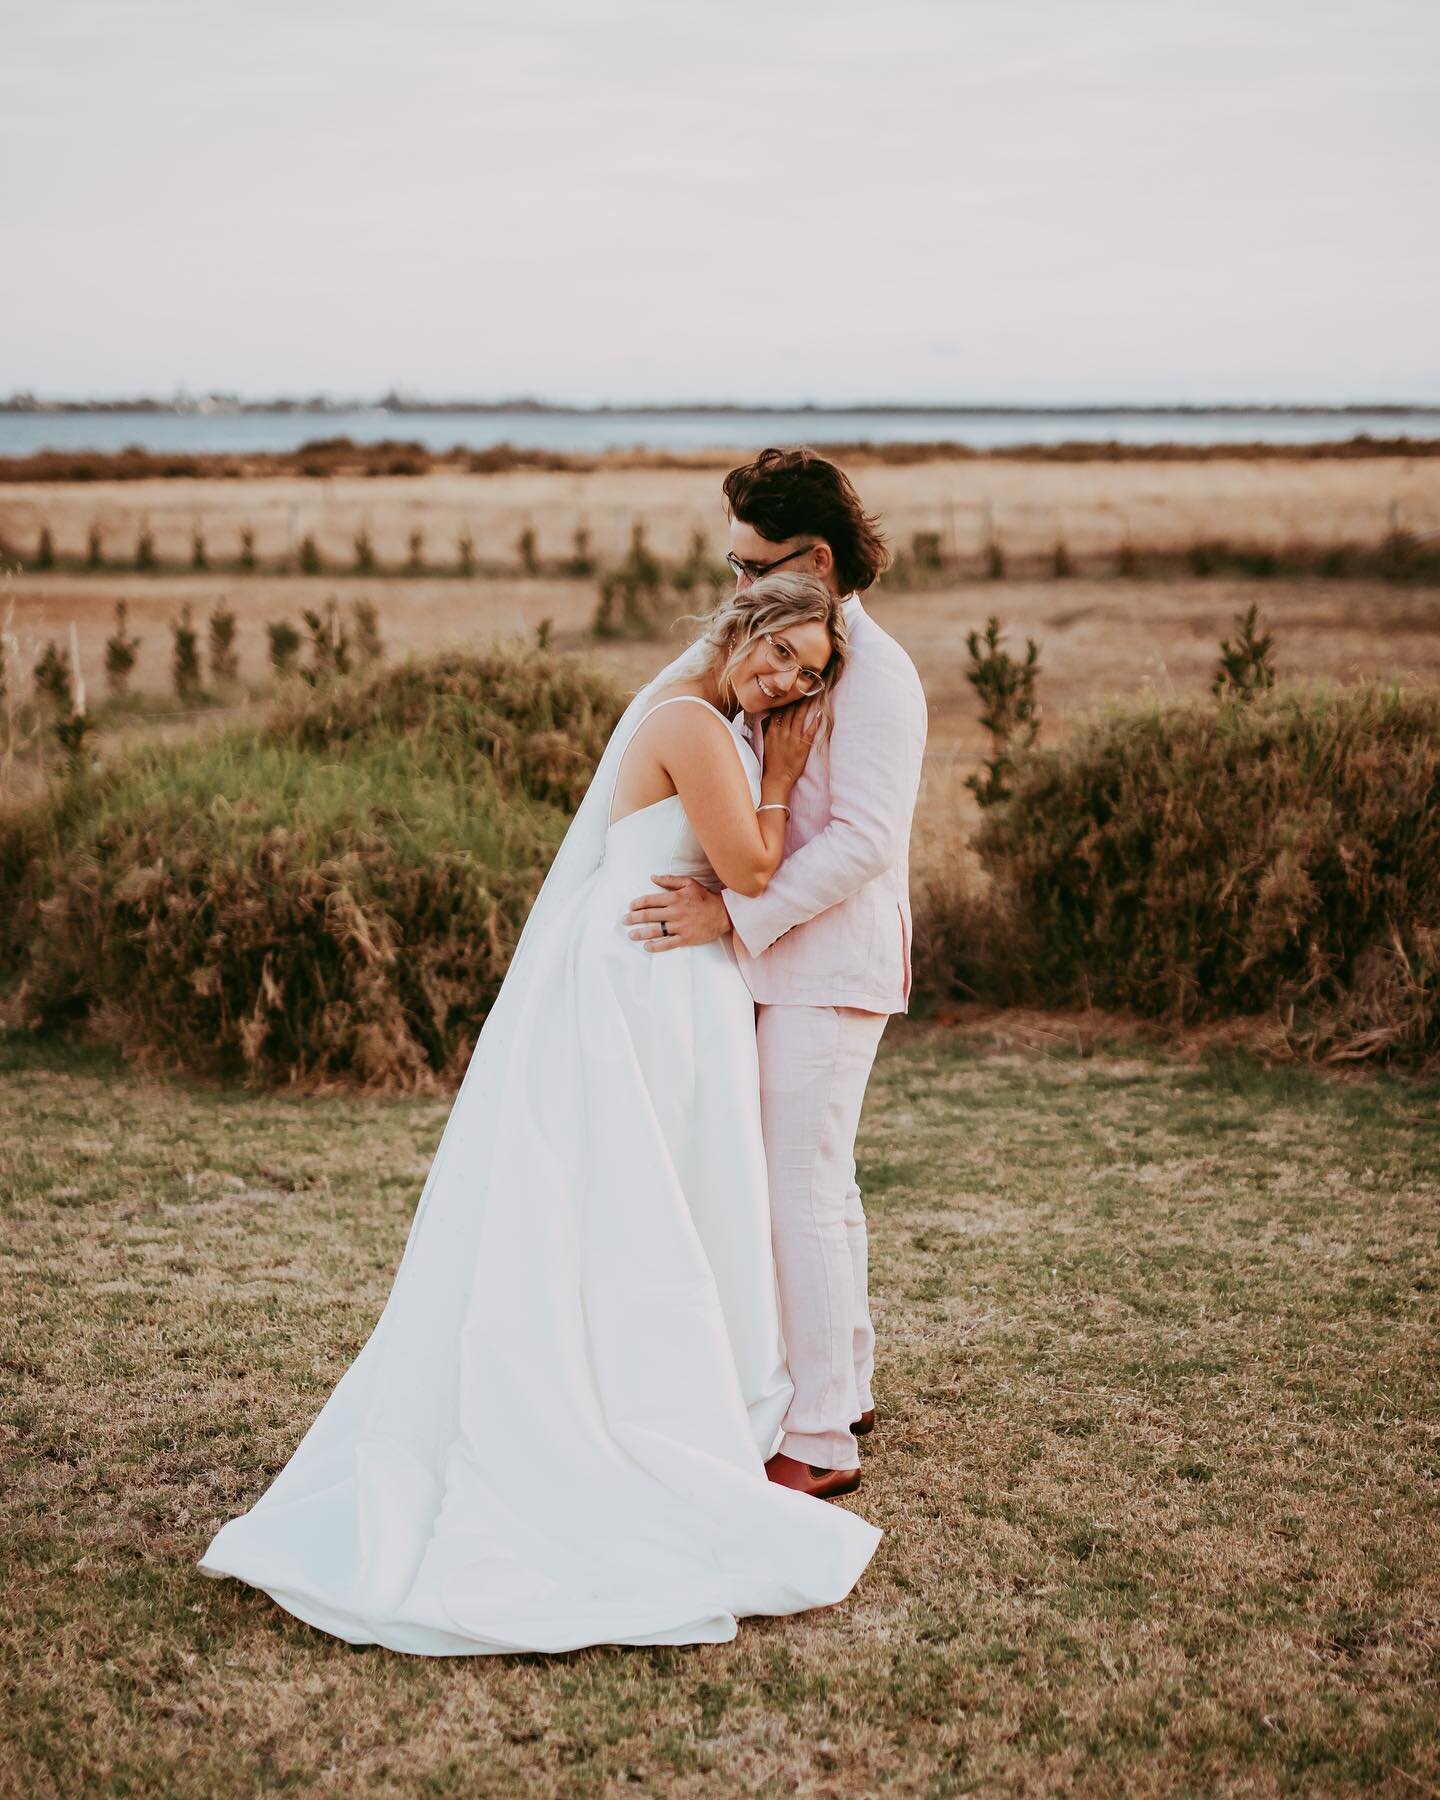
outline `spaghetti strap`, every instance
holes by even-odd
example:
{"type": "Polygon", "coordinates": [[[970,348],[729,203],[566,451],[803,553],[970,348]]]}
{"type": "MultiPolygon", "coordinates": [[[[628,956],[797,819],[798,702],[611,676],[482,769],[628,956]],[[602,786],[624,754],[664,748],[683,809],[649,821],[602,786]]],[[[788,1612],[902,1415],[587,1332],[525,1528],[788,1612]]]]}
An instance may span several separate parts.
{"type": "Polygon", "coordinates": [[[616,766],[615,777],[611,788],[609,806],[607,810],[607,827],[621,822],[613,817],[614,798],[625,757],[643,725],[652,715],[663,707],[680,701],[691,701],[707,708],[723,721],[741,762],[742,771],[745,767],[744,751],[731,719],[710,702],[697,695],[674,695],[659,701],[645,712],[635,726],[616,766]]]}

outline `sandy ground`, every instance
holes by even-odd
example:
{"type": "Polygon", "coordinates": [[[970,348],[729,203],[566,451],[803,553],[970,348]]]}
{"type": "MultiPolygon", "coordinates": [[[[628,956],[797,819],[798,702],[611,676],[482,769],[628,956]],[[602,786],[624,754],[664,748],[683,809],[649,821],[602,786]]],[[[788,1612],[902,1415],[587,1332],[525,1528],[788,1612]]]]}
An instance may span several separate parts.
{"type": "MultiPolygon", "coordinates": [[[[212,559],[234,559],[242,527],[252,527],[261,559],[285,556],[310,532],[325,559],[350,567],[356,532],[368,527],[381,560],[403,561],[411,531],[422,532],[426,560],[453,565],[460,533],[470,530],[480,559],[509,565],[521,530],[532,527],[543,557],[567,556],[577,527],[588,531],[596,554],[612,558],[624,551],[634,522],[643,522],[655,550],[679,554],[697,529],[718,549],[723,531],[719,467],[671,470],[609,468],[580,473],[439,474],[415,478],[183,480],[0,486],[0,542],[27,556],[48,524],[59,555],[81,556],[92,524],[99,526],[108,556],[131,559],[142,520],[149,523],[160,559],[189,562],[192,529],[203,532],[212,559]]],[[[957,556],[978,558],[991,530],[1013,562],[1048,557],[1061,538],[1078,559],[1112,559],[1127,536],[1136,550],[1184,548],[1198,539],[1225,537],[1268,545],[1374,543],[1396,522],[1410,529],[1440,529],[1440,459],[1379,459],[1042,464],[994,459],[900,467],[854,460],[848,465],[866,504],[883,514],[896,547],[907,547],[916,531],[936,531],[957,556]]]]}

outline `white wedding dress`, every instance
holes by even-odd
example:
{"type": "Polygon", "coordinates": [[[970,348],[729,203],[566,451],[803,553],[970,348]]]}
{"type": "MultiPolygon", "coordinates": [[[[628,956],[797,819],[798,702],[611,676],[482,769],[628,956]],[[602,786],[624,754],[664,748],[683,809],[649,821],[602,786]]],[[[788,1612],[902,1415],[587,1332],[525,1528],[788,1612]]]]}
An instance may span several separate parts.
{"type": "MultiPolygon", "coordinates": [[[[621,915],[655,872],[711,874],[678,795],[608,824],[619,759],[659,687],[695,666],[688,652],[644,689],[621,720],[531,915],[500,994],[477,1043],[422,1193],[394,1284],[379,1321],[288,1462],[252,1509],[221,1527],[198,1566],[207,1575],[245,1580],[302,1620],[350,1642],[427,1655],[568,1650],[586,1645],[723,1642],[746,1614],[785,1614],[842,1600],[873,1554],[881,1533],[852,1513],[771,1484],[763,1473],[790,1396],[779,1324],[761,1130],[753,1003],[726,941],[655,956],[629,938],[621,915]]],[[[758,767],[737,723],[728,722],[758,799],[758,767]]]]}

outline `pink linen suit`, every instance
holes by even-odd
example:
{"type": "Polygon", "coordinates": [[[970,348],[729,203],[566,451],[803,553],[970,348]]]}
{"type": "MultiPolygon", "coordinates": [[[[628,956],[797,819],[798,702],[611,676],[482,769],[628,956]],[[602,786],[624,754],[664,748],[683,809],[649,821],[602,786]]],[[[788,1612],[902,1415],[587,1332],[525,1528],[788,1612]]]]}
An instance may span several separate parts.
{"type": "Polygon", "coordinates": [[[851,650],[832,697],[833,731],[821,735],[791,796],[784,858],[765,892],[752,898],[724,889],[737,959],[757,1003],[762,1108],[782,1323],[795,1395],[786,1415],[781,1451],[814,1466],[854,1467],[859,1453],[849,1424],[872,1406],[874,1335],[868,1310],[866,1225],[855,1175],[854,1143],[866,1084],[888,1015],[907,1010],[910,983],[909,841],[927,733],[927,702],[912,660],[852,594],[843,604],[851,650]]]}

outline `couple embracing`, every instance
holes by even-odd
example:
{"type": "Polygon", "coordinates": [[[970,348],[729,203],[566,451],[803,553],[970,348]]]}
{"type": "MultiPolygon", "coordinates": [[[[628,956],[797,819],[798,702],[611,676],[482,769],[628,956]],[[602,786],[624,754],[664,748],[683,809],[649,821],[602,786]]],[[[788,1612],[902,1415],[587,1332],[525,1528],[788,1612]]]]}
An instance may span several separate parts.
{"type": "Polygon", "coordinates": [[[883,542],[843,472],[811,452],[769,450],[725,478],[735,592],[708,616],[698,639],[640,692],[621,718],[534,905],[449,1115],[381,1318],[287,1463],[251,1510],[221,1527],[198,1566],[257,1586],[297,1617],[347,1641],[431,1656],[729,1640],[743,1615],[792,1613],[843,1599],[877,1548],[879,1529],[830,1500],[860,1487],[858,1438],[875,1426],[865,1229],[853,1148],[866,1083],[888,1015],[905,1009],[909,986],[908,844],[926,732],[925,698],[910,658],[867,614],[859,597],[886,565],[883,542]]]}

